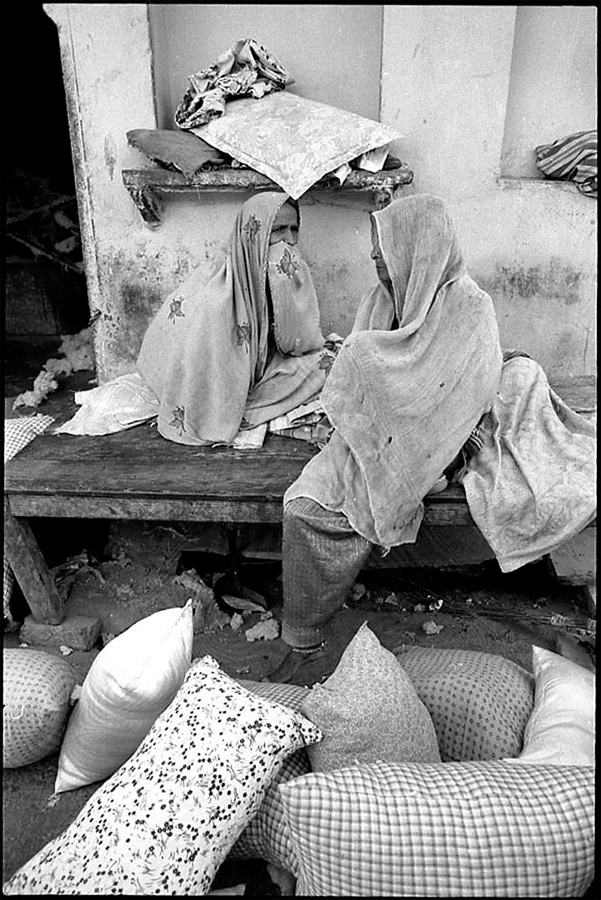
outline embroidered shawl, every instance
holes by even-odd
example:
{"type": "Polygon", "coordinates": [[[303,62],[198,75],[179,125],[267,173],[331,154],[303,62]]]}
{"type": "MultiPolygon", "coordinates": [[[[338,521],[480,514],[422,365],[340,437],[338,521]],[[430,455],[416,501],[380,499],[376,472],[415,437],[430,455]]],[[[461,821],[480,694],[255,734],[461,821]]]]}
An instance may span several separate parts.
{"type": "MultiPolygon", "coordinates": [[[[318,395],[324,383],[325,372],[319,348],[297,356],[285,356],[278,351],[270,355],[269,348],[270,327],[267,294],[267,269],[275,247],[287,248],[282,242],[270,247],[269,242],[273,221],[288,195],[278,192],[258,193],[245,202],[238,214],[223,259],[209,278],[197,271],[167,298],[146,332],[137,362],[138,372],[159,397],[158,430],[166,439],[188,444],[230,443],[242,427],[257,425],[283,414],[318,395]]],[[[315,338],[319,309],[308,269],[294,250],[294,265],[286,264],[286,271],[300,281],[299,294],[310,299],[311,313],[306,322],[312,340],[307,343],[301,333],[301,344],[313,348],[320,343],[315,338]]]]}

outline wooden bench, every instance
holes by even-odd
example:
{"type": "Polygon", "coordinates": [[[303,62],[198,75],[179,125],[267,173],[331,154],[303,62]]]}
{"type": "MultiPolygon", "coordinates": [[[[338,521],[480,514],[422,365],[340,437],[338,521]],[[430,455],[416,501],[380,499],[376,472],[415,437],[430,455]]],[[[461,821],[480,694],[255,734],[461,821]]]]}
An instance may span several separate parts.
{"type": "MultiPolygon", "coordinates": [[[[162,438],[153,424],[147,423],[116,434],[97,437],[43,434],[34,440],[5,466],[5,553],[36,622],[58,625],[65,616],[64,605],[28,520],[37,517],[155,521],[171,521],[237,523],[281,523],[283,494],[318,448],[303,441],[269,434],[262,449],[239,451],[228,448],[201,448],[175,444],[162,438]]],[[[452,485],[441,493],[426,498],[424,524],[432,526],[474,526],[462,486],[452,485]]],[[[588,414],[596,408],[596,378],[584,376],[552,384],[555,390],[575,410],[588,414]]],[[[76,412],[72,390],[62,388],[38,410],[54,416],[58,425],[76,412]]]]}

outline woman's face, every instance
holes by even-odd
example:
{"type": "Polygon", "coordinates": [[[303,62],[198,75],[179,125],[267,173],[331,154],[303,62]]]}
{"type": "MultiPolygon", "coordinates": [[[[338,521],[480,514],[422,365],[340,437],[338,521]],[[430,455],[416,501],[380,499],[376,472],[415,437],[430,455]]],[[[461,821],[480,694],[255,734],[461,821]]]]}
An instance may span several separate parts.
{"type": "Polygon", "coordinates": [[[299,229],[299,219],[297,211],[291,204],[286,202],[280,209],[274,221],[269,241],[270,245],[278,242],[283,241],[292,246],[296,245],[298,241],[299,229]]]}
{"type": "Polygon", "coordinates": [[[374,261],[377,274],[383,285],[392,293],[393,289],[391,279],[386,265],[383,259],[379,243],[377,231],[375,223],[371,218],[371,228],[372,250],[370,256],[374,261]]]}

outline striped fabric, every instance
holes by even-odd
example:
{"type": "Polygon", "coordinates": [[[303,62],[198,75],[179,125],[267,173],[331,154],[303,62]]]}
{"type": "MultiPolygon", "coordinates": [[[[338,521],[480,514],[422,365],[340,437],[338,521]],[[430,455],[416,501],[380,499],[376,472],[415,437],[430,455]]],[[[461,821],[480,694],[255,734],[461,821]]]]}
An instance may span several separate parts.
{"type": "Polygon", "coordinates": [[[574,181],[582,193],[593,197],[597,197],[597,130],[591,130],[573,134],[548,144],[537,146],[535,150],[537,167],[547,178],[574,181]]]}
{"type": "Polygon", "coordinates": [[[594,771],[593,767],[517,766],[505,761],[434,764],[404,763],[378,763],[347,768],[327,773],[311,773],[279,787],[299,861],[297,896],[449,896],[580,897],[592,882],[594,871],[594,771]]]}

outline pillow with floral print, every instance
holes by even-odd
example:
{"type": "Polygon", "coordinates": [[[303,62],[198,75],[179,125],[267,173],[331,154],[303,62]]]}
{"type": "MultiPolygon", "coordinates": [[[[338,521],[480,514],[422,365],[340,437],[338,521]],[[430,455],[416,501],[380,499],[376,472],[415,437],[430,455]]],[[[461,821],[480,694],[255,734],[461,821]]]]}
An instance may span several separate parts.
{"type": "Polygon", "coordinates": [[[218,869],[241,832],[259,808],[266,790],[287,757],[298,749],[321,739],[320,731],[300,714],[252,693],[224,673],[215,660],[207,656],[193,663],[175,699],[157,720],[132,757],[94,793],[72,824],[39,852],[4,884],[4,894],[150,894],[165,895],[206,894],[218,869]]]}

